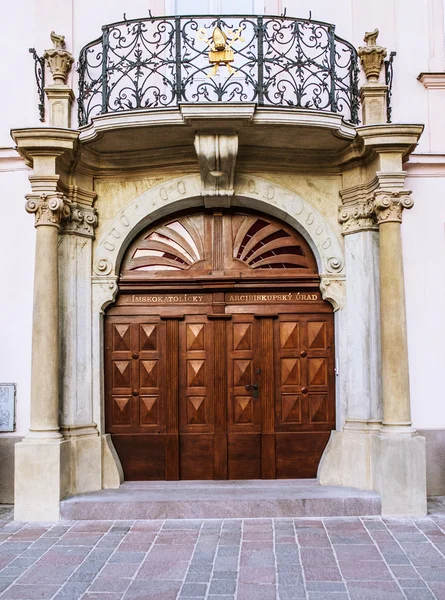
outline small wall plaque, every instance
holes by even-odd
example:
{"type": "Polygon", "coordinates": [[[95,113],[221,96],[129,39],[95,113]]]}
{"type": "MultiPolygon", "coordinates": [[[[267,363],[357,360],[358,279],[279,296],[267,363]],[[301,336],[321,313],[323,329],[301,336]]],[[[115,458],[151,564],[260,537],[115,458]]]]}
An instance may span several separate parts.
{"type": "Polygon", "coordinates": [[[15,429],[15,406],[16,384],[12,383],[0,383],[0,432],[13,432],[15,429]]]}

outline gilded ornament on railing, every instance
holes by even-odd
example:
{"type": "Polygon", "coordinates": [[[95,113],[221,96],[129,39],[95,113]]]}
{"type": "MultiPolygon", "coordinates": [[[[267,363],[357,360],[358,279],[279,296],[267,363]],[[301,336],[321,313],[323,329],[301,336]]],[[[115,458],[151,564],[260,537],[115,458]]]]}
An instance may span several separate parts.
{"type": "Polygon", "coordinates": [[[237,40],[244,42],[242,35],[243,27],[233,30],[228,30],[226,35],[219,27],[215,27],[212,35],[209,39],[204,28],[199,29],[197,33],[197,39],[207,43],[209,47],[209,62],[214,65],[212,69],[206,77],[213,77],[217,74],[218,70],[221,65],[226,66],[229,73],[231,74],[235,73],[235,69],[229,64],[235,60],[234,50],[232,48],[233,43],[237,40]],[[228,35],[231,38],[228,42],[228,35]]]}
{"type": "Polygon", "coordinates": [[[115,23],[103,27],[101,38],[84,46],[79,55],[79,88],[78,101],[79,125],[87,125],[95,116],[130,110],[166,108],[176,108],[182,103],[254,103],[260,106],[325,111],[341,114],[346,121],[358,124],[359,99],[357,53],[353,46],[335,35],[335,27],[329,24],[287,17],[225,15],[221,17],[206,16],[158,17],[115,23]],[[225,76],[215,77],[220,65],[228,67],[228,72],[220,71],[225,76]]]}

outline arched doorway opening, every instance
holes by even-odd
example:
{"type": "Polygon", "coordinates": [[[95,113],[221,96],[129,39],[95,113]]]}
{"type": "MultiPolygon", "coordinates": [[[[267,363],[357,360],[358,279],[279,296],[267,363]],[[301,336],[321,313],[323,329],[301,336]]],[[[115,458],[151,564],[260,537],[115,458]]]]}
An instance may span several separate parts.
{"type": "Polygon", "coordinates": [[[242,209],[179,213],[149,226],[132,241],[122,260],[116,302],[108,308],[105,320],[105,361],[106,431],[111,434],[127,480],[200,479],[243,479],[316,477],[317,466],[335,423],[334,336],[332,306],[321,298],[316,260],[306,240],[287,224],[263,214],[242,209]]]}

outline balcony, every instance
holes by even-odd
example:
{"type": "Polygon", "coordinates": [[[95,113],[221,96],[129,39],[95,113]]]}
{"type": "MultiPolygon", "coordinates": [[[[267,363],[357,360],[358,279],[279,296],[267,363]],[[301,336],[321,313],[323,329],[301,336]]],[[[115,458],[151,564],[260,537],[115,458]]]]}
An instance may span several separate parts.
{"type": "Polygon", "coordinates": [[[80,52],[78,71],[79,76],[78,115],[80,128],[90,124],[95,117],[128,111],[148,111],[152,109],[176,109],[185,105],[218,103],[226,105],[246,104],[290,111],[321,111],[337,114],[352,126],[359,123],[358,61],[356,50],[352,45],[335,35],[335,26],[327,23],[286,17],[258,16],[189,16],[185,17],[162,17],[124,21],[104,26],[101,37],[87,45],[80,52]]]}

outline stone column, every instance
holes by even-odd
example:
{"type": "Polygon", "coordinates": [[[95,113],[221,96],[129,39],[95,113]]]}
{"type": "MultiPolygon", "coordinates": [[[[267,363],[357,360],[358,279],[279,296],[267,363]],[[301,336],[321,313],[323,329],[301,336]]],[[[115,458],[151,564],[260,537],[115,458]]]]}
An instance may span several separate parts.
{"type": "Polygon", "coordinates": [[[389,194],[384,191],[376,192],[374,204],[380,233],[380,295],[381,329],[382,379],[383,401],[383,423],[384,427],[399,428],[411,427],[411,418],[409,388],[409,379],[404,280],[401,234],[402,210],[413,206],[413,202],[409,191],[404,190],[389,194]]]}
{"type": "Polygon", "coordinates": [[[413,206],[410,192],[406,190],[390,190],[380,189],[375,192],[374,206],[380,234],[380,304],[382,375],[383,421],[379,434],[375,436],[373,451],[373,468],[374,488],[381,494],[383,515],[426,515],[426,472],[425,441],[412,427],[411,419],[404,280],[401,234],[402,211],[413,206]]]}
{"type": "Polygon", "coordinates": [[[58,373],[59,364],[58,331],[59,298],[58,293],[58,234],[62,217],[70,213],[65,197],[58,193],[48,196],[44,193],[37,197],[32,194],[27,196],[26,211],[35,214],[36,240],[36,259],[35,264],[32,345],[31,404],[31,416],[29,438],[61,438],[58,420],[58,404],[59,400],[58,373]]]}
{"type": "Polygon", "coordinates": [[[34,129],[13,130],[12,134],[18,151],[33,170],[29,178],[32,190],[26,197],[26,210],[35,215],[36,237],[31,383],[31,422],[29,434],[15,446],[15,519],[25,521],[53,521],[59,519],[59,501],[70,492],[69,442],[63,438],[59,428],[59,288],[58,255],[59,233],[63,220],[70,215],[70,202],[62,192],[57,158],[73,151],[78,137],[78,132],[67,129],[38,128],[34,129]]]}
{"type": "Polygon", "coordinates": [[[64,195],[54,191],[50,193],[34,193],[27,196],[26,211],[35,214],[36,238],[36,260],[35,264],[31,382],[31,418],[30,431],[22,442],[16,445],[15,476],[15,520],[57,520],[59,516],[59,499],[69,492],[69,449],[59,430],[58,414],[59,400],[58,371],[59,367],[58,286],[58,234],[62,218],[70,213],[64,195]]]}

